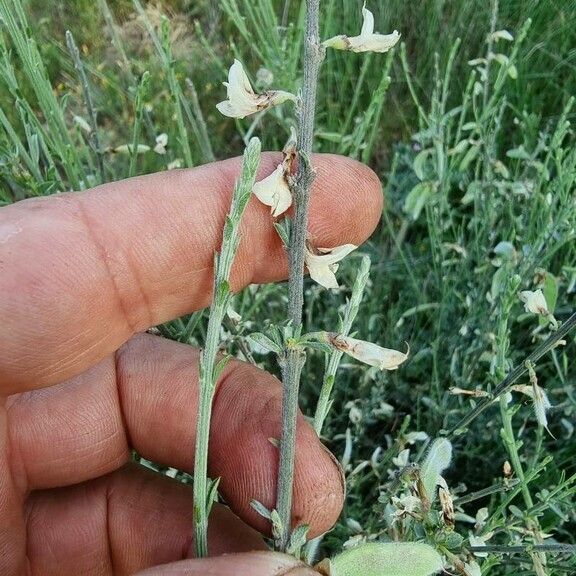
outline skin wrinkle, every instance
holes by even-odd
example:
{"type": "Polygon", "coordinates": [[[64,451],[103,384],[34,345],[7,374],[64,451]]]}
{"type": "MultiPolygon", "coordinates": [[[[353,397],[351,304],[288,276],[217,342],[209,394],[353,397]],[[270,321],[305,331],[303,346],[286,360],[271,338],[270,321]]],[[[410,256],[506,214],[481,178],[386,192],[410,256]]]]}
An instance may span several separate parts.
{"type": "MultiPolygon", "coordinates": [[[[84,209],[84,199],[83,195],[78,195],[77,207],[80,220],[84,225],[87,235],[94,247],[94,251],[107,274],[112,291],[116,299],[117,306],[125,320],[129,333],[136,333],[141,323],[138,318],[133,318],[131,311],[135,309],[139,312],[143,310],[149,321],[153,320],[149,299],[145,294],[138,275],[134,273],[134,267],[130,265],[130,259],[127,252],[121,260],[126,266],[119,266],[117,271],[113,267],[114,258],[108,253],[111,243],[105,244],[98,238],[96,222],[92,218],[89,210],[84,209]],[[123,270],[132,274],[132,282],[128,281],[119,282],[118,278],[122,275],[123,270]],[[124,295],[121,286],[131,286],[135,289],[131,291],[129,299],[124,295]],[[138,294],[140,304],[135,306],[130,300],[138,294]]],[[[121,246],[115,248],[122,255],[121,246]]]]}
{"type": "Polygon", "coordinates": [[[106,531],[107,539],[106,537],[107,544],[108,560],[111,570],[111,574],[115,575],[117,574],[116,565],[114,558],[114,553],[111,538],[111,524],[110,526],[111,510],[110,503],[111,501],[113,488],[111,482],[107,482],[105,490],[105,508],[106,512],[105,521],[106,531]]]}
{"type": "Polygon", "coordinates": [[[9,413],[12,423],[10,428],[13,444],[16,448],[18,457],[12,465],[17,469],[22,468],[26,471],[27,489],[46,488],[62,484],[62,476],[69,476],[74,483],[114,470],[128,459],[129,449],[121,423],[121,416],[116,399],[116,383],[114,377],[112,359],[107,359],[81,376],[73,380],[48,389],[33,391],[15,396],[10,405],[9,413]],[[38,485],[37,478],[43,478],[43,485],[38,485]],[[70,419],[70,410],[74,410],[74,417],[70,419]]]}

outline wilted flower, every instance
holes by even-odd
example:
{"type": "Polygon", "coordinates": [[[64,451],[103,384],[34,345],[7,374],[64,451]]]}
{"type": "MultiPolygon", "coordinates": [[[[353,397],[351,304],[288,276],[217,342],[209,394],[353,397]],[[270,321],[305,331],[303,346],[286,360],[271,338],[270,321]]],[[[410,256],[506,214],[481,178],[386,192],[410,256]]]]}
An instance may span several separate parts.
{"type": "Polygon", "coordinates": [[[166,147],[168,143],[168,135],[165,133],[163,133],[156,137],[156,144],[153,151],[160,155],[165,155],[166,153],[166,147]]]}
{"type": "Polygon", "coordinates": [[[328,335],[329,343],[336,348],[358,360],[369,365],[374,366],[382,370],[396,370],[398,366],[407,360],[409,354],[409,350],[405,353],[390,349],[387,349],[372,343],[341,335],[332,333],[328,335]]]}
{"type": "Polygon", "coordinates": [[[229,69],[228,82],[223,82],[227,89],[228,100],[221,102],[216,105],[218,110],[225,116],[236,118],[242,118],[286,101],[296,99],[294,95],[290,93],[282,91],[267,91],[261,95],[255,93],[240,61],[236,59],[233,64],[229,69]]]}
{"type": "Polygon", "coordinates": [[[350,50],[354,52],[377,52],[382,53],[387,52],[396,45],[400,38],[400,34],[395,30],[392,34],[386,35],[374,33],[374,17],[371,11],[367,10],[364,3],[362,11],[363,17],[363,25],[359,36],[351,37],[344,35],[336,36],[325,41],[323,44],[326,47],[342,50],[350,50]]]}
{"type": "Polygon", "coordinates": [[[314,248],[313,250],[307,245],[305,256],[305,262],[311,277],[314,281],[326,288],[338,288],[338,283],[335,274],[338,268],[338,262],[358,247],[349,243],[335,248],[314,248]]]}
{"type": "Polygon", "coordinates": [[[548,424],[546,411],[552,407],[545,390],[536,383],[533,382],[532,385],[516,385],[512,387],[512,390],[525,394],[533,400],[533,405],[534,411],[538,424],[542,426],[548,430],[548,424]]]}
{"type": "Polygon", "coordinates": [[[526,311],[535,314],[546,316],[550,314],[545,298],[541,289],[534,291],[522,291],[519,295],[520,300],[525,304],[526,311]]]}
{"type": "Polygon", "coordinates": [[[284,149],[284,160],[275,170],[271,175],[256,183],[253,188],[253,192],[260,201],[264,204],[271,207],[272,217],[276,217],[285,212],[291,205],[293,200],[292,195],[288,181],[291,171],[293,162],[296,155],[296,134],[293,132],[289,141],[284,149]]]}

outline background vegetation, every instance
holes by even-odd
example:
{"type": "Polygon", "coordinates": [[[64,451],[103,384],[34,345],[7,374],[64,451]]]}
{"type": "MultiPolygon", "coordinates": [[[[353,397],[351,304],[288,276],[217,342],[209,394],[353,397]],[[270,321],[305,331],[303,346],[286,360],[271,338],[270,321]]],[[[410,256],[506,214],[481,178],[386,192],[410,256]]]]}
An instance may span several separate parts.
{"type": "MultiPolygon", "coordinates": [[[[517,392],[491,405],[472,421],[464,434],[453,435],[455,458],[446,478],[459,504],[455,533],[437,519],[415,523],[404,516],[391,525],[390,515],[400,509],[390,499],[406,488],[397,472],[424,452],[427,440],[451,428],[552,332],[548,324],[525,312],[517,291],[542,287],[558,321],[566,321],[576,308],[576,158],[573,97],[576,93],[576,0],[501,0],[496,12],[493,1],[391,0],[370,3],[380,32],[400,31],[405,45],[387,56],[329,53],[322,73],[316,149],[350,155],[370,164],[381,176],[388,204],[380,228],[361,251],[372,258],[371,279],[355,326],[361,338],[397,348],[406,340],[412,349],[411,360],[396,373],[381,373],[345,362],[337,377],[333,407],[323,434],[328,445],[342,461],[348,478],[348,500],[340,522],[321,545],[337,551],[343,542],[382,537],[425,538],[463,558],[470,533],[481,537],[493,532],[488,545],[519,545],[518,553],[506,556],[495,552],[482,561],[482,574],[573,574],[576,566],[570,553],[534,554],[532,544],[576,541],[574,501],[576,470],[574,334],[538,362],[535,373],[554,407],[548,412],[549,432],[537,424],[530,397],[517,392]],[[491,30],[509,30],[515,41],[489,39],[491,30]],[[515,457],[526,475],[503,470],[515,457]],[[477,397],[450,393],[453,387],[476,392],[477,397]]],[[[234,54],[244,62],[258,88],[274,87],[296,91],[299,84],[303,1],[248,0],[139,2],[103,0],[28,0],[20,13],[16,0],[0,0],[0,202],[7,203],[29,196],[49,194],[176,166],[191,166],[240,153],[249,134],[261,136],[265,148],[280,149],[289,133],[290,119],[282,108],[234,124],[220,116],[213,105],[224,98],[223,79],[234,54]],[[160,133],[169,134],[166,156],[150,151],[133,156],[114,150],[127,144],[154,147],[160,133]],[[69,49],[74,40],[79,52],[75,63],[69,49]],[[96,131],[86,94],[97,117],[96,131]]],[[[244,319],[227,332],[228,348],[243,355],[251,328],[284,318],[285,286],[252,287],[235,298],[235,309],[244,319]]],[[[310,330],[332,329],[350,291],[329,293],[308,285],[306,314],[310,330]]],[[[358,31],[361,21],[361,1],[324,0],[322,37],[358,31]]],[[[206,319],[199,313],[160,327],[167,337],[201,345],[206,319]]],[[[313,415],[325,363],[321,351],[307,365],[301,403],[306,414],[313,415]]],[[[343,286],[353,285],[358,255],[342,266],[343,286]]],[[[258,350],[251,350],[258,364],[276,370],[258,350]]],[[[527,375],[515,384],[529,385],[527,375]]]]}

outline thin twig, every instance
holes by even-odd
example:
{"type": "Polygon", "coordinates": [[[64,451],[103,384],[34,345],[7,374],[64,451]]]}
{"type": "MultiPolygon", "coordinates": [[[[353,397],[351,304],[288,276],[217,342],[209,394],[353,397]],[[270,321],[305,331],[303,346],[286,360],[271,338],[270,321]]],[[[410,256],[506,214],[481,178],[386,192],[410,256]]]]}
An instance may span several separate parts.
{"type": "MultiPolygon", "coordinates": [[[[293,190],[296,206],[295,220],[292,228],[289,251],[289,274],[288,315],[294,335],[298,336],[302,325],[304,257],[307,232],[308,214],[310,191],[315,174],[310,161],[312,151],[318,75],[324,55],[324,50],[320,43],[319,30],[319,0],[307,0],[306,25],[304,55],[304,77],[298,115],[298,169],[293,190]]],[[[300,376],[305,360],[304,351],[298,346],[286,346],[283,373],[282,429],[276,508],[281,522],[281,531],[276,540],[276,547],[284,552],[288,547],[291,530],[291,516],[294,467],[296,424],[300,376]]]]}
{"type": "Polygon", "coordinates": [[[105,173],[103,159],[103,150],[101,146],[98,132],[97,117],[88,80],[79,50],[72,34],[69,30],[66,33],[66,40],[68,49],[74,62],[75,69],[78,73],[82,87],[84,99],[92,131],[89,135],[89,141],[96,156],[101,183],[105,183],[105,173]]]}

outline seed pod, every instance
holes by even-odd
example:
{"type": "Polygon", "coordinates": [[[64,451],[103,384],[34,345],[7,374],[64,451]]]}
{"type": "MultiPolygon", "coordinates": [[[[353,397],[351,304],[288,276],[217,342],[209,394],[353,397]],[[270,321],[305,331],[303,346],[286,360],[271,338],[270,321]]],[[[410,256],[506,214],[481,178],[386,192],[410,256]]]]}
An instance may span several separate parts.
{"type": "Polygon", "coordinates": [[[450,465],[452,454],[452,445],[446,438],[441,438],[434,441],[422,466],[421,471],[421,476],[424,489],[427,497],[431,503],[435,500],[436,494],[436,486],[442,472],[450,465]]]}
{"type": "Polygon", "coordinates": [[[391,543],[370,543],[358,546],[346,551],[332,559],[325,559],[314,568],[325,576],[430,576],[440,571],[443,567],[442,557],[433,547],[423,543],[405,542],[393,542],[391,543]]]}

